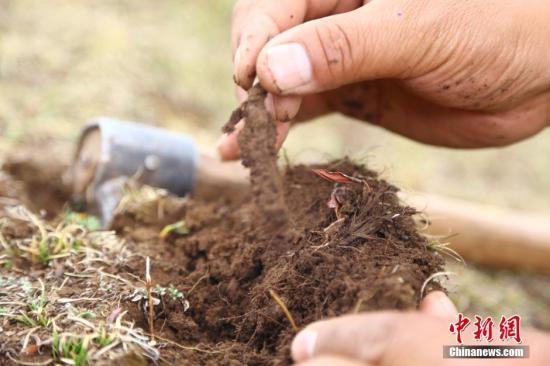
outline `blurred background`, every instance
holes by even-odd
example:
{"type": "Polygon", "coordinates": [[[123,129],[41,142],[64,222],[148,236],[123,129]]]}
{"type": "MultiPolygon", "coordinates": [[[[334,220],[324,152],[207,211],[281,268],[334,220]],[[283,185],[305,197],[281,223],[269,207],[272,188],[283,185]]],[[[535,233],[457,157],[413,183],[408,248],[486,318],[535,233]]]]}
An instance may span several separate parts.
{"type": "MultiPolygon", "coordinates": [[[[99,0],[77,1],[55,0],[0,0],[0,154],[4,155],[47,135],[49,143],[65,147],[68,155],[79,130],[90,117],[102,115],[150,123],[194,136],[204,149],[213,151],[222,125],[236,105],[233,92],[230,38],[232,0],[201,1],[191,0],[99,0]]],[[[319,162],[348,155],[365,162],[388,180],[405,190],[428,192],[516,209],[522,212],[550,214],[550,130],[519,144],[507,148],[470,151],[461,151],[430,147],[416,143],[369,125],[334,115],[295,127],[283,148],[291,162],[319,162]]],[[[550,330],[550,278],[541,275],[504,271],[493,271],[468,265],[453,264],[448,268],[457,274],[449,279],[451,295],[463,312],[489,315],[520,313],[526,322],[550,330]]],[[[67,160],[67,156],[51,157],[67,160]]]]}

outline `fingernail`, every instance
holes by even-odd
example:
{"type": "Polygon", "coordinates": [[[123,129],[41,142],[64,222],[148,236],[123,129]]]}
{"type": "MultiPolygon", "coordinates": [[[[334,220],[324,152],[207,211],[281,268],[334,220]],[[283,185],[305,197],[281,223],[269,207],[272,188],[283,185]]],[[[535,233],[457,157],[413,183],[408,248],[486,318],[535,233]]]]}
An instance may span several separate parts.
{"type": "Polygon", "coordinates": [[[275,119],[276,119],[276,115],[273,97],[273,95],[269,93],[266,98],[265,101],[266,110],[270,113],[272,118],[275,119]]]}
{"type": "Polygon", "coordinates": [[[280,45],[272,46],[267,51],[267,58],[268,66],[274,79],[274,82],[281,91],[287,91],[306,84],[312,80],[312,66],[308,55],[305,49],[301,44],[293,43],[280,45]]]}
{"type": "Polygon", "coordinates": [[[458,312],[455,306],[445,293],[438,291],[431,294],[434,301],[434,307],[436,307],[435,311],[441,316],[455,316],[458,312]]]}
{"type": "Polygon", "coordinates": [[[238,73],[240,65],[241,59],[241,46],[239,46],[236,51],[234,56],[233,65],[233,74],[234,80],[237,85],[239,85],[240,80],[239,79],[239,73],[238,73]]]}
{"type": "Polygon", "coordinates": [[[446,295],[442,293],[438,293],[438,302],[441,307],[442,311],[443,311],[447,314],[452,315],[456,315],[458,312],[454,304],[446,295]]]}
{"type": "Polygon", "coordinates": [[[294,361],[299,362],[306,360],[310,358],[314,355],[315,345],[317,338],[317,333],[311,330],[305,329],[299,333],[294,339],[291,346],[291,353],[294,361]]]}

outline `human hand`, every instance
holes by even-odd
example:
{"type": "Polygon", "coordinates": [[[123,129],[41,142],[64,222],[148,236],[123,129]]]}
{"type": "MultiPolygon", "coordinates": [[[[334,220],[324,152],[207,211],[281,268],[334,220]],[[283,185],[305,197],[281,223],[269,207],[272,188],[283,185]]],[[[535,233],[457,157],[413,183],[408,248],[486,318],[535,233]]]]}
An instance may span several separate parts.
{"type": "MultiPolygon", "coordinates": [[[[417,366],[423,365],[440,366],[462,365],[469,366],[486,365],[484,366],[528,365],[532,366],[545,364],[548,357],[547,348],[549,337],[529,330],[523,330],[522,335],[525,344],[530,346],[531,355],[529,359],[514,359],[474,360],[446,359],[442,357],[443,345],[456,344],[456,340],[449,330],[449,324],[456,320],[456,311],[450,300],[441,292],[432,292],[425,297],[418,312],[403,313],[386,311],[345,316],[314,323],[308,326],[297,335],[292,345],[292,357],[301,366],[398,366],[402,365],[417,366]]],[[[474,340],[463,334],[464,341],[468,344],[475,344],[474,340]]]]}
{"type": "MultiPolygon", "coordinates": [[[[233,21],[234,76],[238,85],[248,90],[256,76],[270,94],[267,103],[277,121],[303,121],[335,111],[373,123],[421,142],[454,147],[477,147],[505,145],[529,137],[544,128],[550,120],[550,2],[541,0],[514,1],[474,0],[455,2],[440,0],[392,0],[376,1],[338,0],[242,0],[235,6],[233,21]]],[[[222,138],[218,148],[223,159],[238,158],[237,132],[222,138]]],[[[280,145],[288,132],[289,124],[278,122],[280,145]]],[[[247,96],[241,88],[238,92],[241,101],[247,96]]]]}

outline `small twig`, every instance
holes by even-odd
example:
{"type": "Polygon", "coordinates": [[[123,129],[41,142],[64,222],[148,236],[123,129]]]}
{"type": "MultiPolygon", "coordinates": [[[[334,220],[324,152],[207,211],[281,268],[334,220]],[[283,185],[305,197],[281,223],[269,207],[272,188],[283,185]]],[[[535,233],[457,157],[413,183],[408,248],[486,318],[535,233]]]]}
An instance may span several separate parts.
{"type": "Polygon", "coordinates": [[[150,259],[148,256],[146,259],[146,269],[145,274],[146,288],[148,300],[148,319],[151,336],[154,341],[154,337],[155,339],[154,332],[154,316],[153,307],[152,284],[152,280],[150,274],[150,259]]]}
{"type": "MultiPolygon", "coordinates": [[[[201,353],[214,354],[221,353],[226,351],[226,349],[216,350],[208,350],[204,349],[194,346],[186,346],[178,343],[169,339],[161,337],[157,335],[156,338],[157,339],[168,344],[172,345],[184,350],[200,352],[201,353]]],[[[143,333],[152,337],[152,335],[146,332],[143,332],[143,333]]]]}
{"type": "Polygon", "coordinates": [[[84,302],[94,302],[102,299],[99,298],[83,297],[81,298],[73,298],[75,299],[69,298],[61,298],[57,299],[57,302],[63,304],[69,303],[84,302]]]}
{"type": "Polygon", "coordinates": [[[279,296],[271,289],[270,288],[269,293],[270,295],[278,305],[281,309],[289,321],[294,331],[297,332],[299,330],[296,324],[292,315],[285,304],[279,296]]]}
{"type": "Polygon", "coordinates": [[[362,299],[361,297],[357,302],[352,313],[355,314],[359,313],[359,312],[364,301],[363,297],[362,299]]]}
{"type": "Polygon", "coordinates": [[[201,281],[207,278],[208,278],[209,274],[207,273],[206,273],[198,279],[195,283],[190,289],[191,290],[187,291],[187,295],[189,295],[198,285],[201,281]]]}
{"type": "Polygon", "coordinates": [[[7,357],[12,361],[17,364],[28,366],[42,366],[51,364],[53,361],[54,360],[50,358],[44,361],[40,362],[27,362],[19,360],[14,358],[8,353],[6,353],[7,357]]]}
{"type": "Polygon", "coordinates": [[[448,271],[449,272],[438,272],[431,275],[425,280],[421,288],[420,293],[420,298],[421,300],[424,296],[424,292],[427,286],[434,278],[442,276],[447,276],[456,275],[456,273],[448,271]]]}

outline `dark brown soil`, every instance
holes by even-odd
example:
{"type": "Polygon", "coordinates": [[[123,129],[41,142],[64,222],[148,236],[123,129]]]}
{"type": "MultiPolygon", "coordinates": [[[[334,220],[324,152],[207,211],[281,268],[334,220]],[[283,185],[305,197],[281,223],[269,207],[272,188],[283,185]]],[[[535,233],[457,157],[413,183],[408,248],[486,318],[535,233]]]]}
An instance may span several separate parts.
{"type": "MultiPolygon", "coordinates": [[[[273,290],[283,300],[299,327],[323,318],[361,311],[388,309],[411,309],[417,307],[423,282],[433,273],[441,270],[442,259],[426,248],[426,239],[418,234],[412,217],[414,210],[400,205],[395,194],[396,188],[377,178],[375,174],[345,160],[327,166],[327,170],[335,170],[366,179],[371,190],[366,194],[361,184],[346,185],[344,223],[331,230],[325,231],[336,219],[335,210],[326,206],[336,185],[322,179],[305,166],[298,166],[287,170],[283,177],[283,188],[290,215],[290,223],[295,233],[291,239],[282,237],[275,231],[270,236],[259,233],[258,218],[254,203],[249,201],[233,202],[224,197],[215,202],[188,201],[183,216],[192,233],[185,236],[171,236],[164,240],[157,238],[162,225],[143,225],[136,221],[132,226],[116,227],[134,246],[137,253],[154,257],[153,280],[163,285],[172,284],[187,291],[191,307],[185,314],[180,311],[169,312],[161,331],[164,320],[157,321],[159,334],[187,345],[209,346],[221,351],[214,354],[177,350],[163,356],[175,364],[289,364],[289,346],[295,331],[268,291],[273,290]]],[[[143,273],[143,259],[136,259],[128,269],[138,275],[143,273]]],[[[142,312],[131,306],[139,325],[146,328],[147,324],[142,312]]]]}
{"type": "MultiPolygon", "coordinates": [[[[426,239],[418,233],[412,216],[416,214],[415,210],[401,205],[396,195],[397,188],[378,178],[375,173],[344,160],[322,167],[329,171],[335,171],[344,183],[337,183],[321,178],[308,166],[289,167],[282,177],[276,165],[275,128],[263,105],[265,94],[261,89],[253,88],[249,99],[234,116],[248,118],[239,138],[243,162],[251,171],[251,200],[234,201],[224,196],[213,202],[205,202],[198,199],[187,201],[182,215],[192,233],[159,240],[157,233],[160,228],[146,227],[137,222],[130,226],[115,224],[115,228],[137,245],[136,250],[141,254],[154,256],[156,265],[152,277],[162,285],[172,284],[187,291],[191,307],[186,313],[169,312],[158,331],[164,336],[186,345],[196,345],[217,350],[213,353],[181,350],[166,353],[164,357],[175,364],[290,364],[289,347],[295,333],[290,322],[273,296],[278,296],[286,306],[299,328],[319,319],[355,312],[385,309],[414,309],[419,301],[421,287],[428,277],[442,268],[443,260],[426,248],[426,239]]],[[[145,316],[135,307],[129,306],[139,325],[146,327],[145,316]]],[[[134,271],[142,271],[143,261],[137,260],[129,266],[134,271]]]]}
{"type": "Polygon", "coordinates": [[[1,167],[2,171],[9,174],[15,181],[11,180],[5,184],[0,181],[0,196],[16,199],[35,212],[40,212],[49,219],[53,218],[55,214],[60,212],[64,205],[71,199],[69,186],[65,184],[63,179],[67,169],[67,164],[57,160],[47,152],[43,155],[30,150],[21,149],[18,153],[11,155],[3,162],[1,167]]]}

